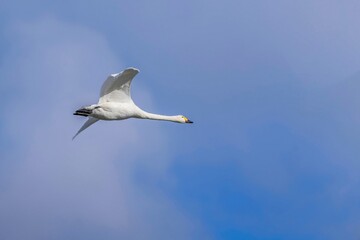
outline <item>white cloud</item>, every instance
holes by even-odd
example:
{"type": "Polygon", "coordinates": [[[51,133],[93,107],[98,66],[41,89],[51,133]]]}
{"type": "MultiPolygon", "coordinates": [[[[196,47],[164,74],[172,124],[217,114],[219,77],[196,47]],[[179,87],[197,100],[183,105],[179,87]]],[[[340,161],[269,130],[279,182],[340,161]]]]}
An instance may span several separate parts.
{"type": "MultiPolygon", "coordinates": [[[[144,128],[135,120],[120,122],[102,122],[96,124],[81,134],[75,141],[71,141],[72,136],[83,123],[72,115],[72,111],[81,104],[91,104],[97,100],[97,91],[108,73],[120,71],[123,65],[111,51],[106,40],[100,34],[80,26],[76,26],[51,18],[45,18],[34,22],[18,23],[12,27],[11,36],[14,40],[6,61],[1,67],[1,77],[8,80],[5,85],[12,95],[4,108],[8,114],[3,116],[8,137],[16,144],[7,157],[18,158],[15,164],[9,163],[5,166],[10,172],[4,180],[0,194],[0,239],[63,239],[77,233],[88,239],[93,234],[105,235],[110,238],[143,239],[188,239],[195,238],[202,233],[201,227],[173,203],[169,197],[145,183],[146,189],[139,186],[134,178],[134,172],[139,167],[145,167],[148,175],[166,182],[169,177],[166,172],[170,160],[166,147],[166,137],[155,122],[150,128],[144,128]]],[[[136,89],[144,98],[136,102],[152,99],[140,83],[136,83],[136,89]]]]}

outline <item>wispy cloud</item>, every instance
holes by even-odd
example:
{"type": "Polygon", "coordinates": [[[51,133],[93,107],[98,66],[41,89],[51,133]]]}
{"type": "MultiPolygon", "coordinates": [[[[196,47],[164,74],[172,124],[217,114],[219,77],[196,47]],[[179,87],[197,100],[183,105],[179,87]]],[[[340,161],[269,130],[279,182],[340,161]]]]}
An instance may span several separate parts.
{"type": "MultiPolygon", "coordinates": [[[[170,201],[169,197],[160,191],[138,185],[134,174],[138,168],[146,168],[146,173],[153,178],[168,179],[167,168],[170,160],[167,156],[166,138],[155,123],[151,129],[142,127],[135,121],[98,123],[79,136],[74,142],[70,139],[84,121],[71,116],[73,110],[81,104],[90,104],[97,101],[99,88],[108,73],[120,71],[124,65],[112,52],[106,40],[98,33],[81,26],[74,26],[53,18],[46,18],[31,22],[21,22],[14,25],[11,32],[17,40],[13,42],[7,56],[8,61],[1,66],[1,78],[10,80],[6,83],[12,104],[6,107],[7,114],[2,116],[7,135],[13,144],[2,163],[2,167],[13,174],[1,177],[7,183],[1,186],[0,197],[0,222],[2,239],[55,239],[74,238],[78,233],[83,238],[91,239],[95,236],[108,236],[107,239],[118,239],[122,237],[129,239],[189,239],[198,237],[203,232],[199,224],[170,201]],[[16,158],[16,163],[9,161],[16,158]]],[[[150,96],[140,82],[136,87],[136,91],[142,92],[138,101],[151,100],[150,96]]]]}

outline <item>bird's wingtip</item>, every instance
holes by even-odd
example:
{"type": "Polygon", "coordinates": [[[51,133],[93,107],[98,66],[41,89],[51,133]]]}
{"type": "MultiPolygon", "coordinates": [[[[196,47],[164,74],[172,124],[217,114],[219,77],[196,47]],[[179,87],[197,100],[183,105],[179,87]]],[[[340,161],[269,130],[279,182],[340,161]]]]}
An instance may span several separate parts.
{"type": "Polygon", "coordinates": [[[140,71],[140,70],[134,67],[129,67],[125,70],[131,70],[135,71],[139,73],[140,71]]]}
{"type": "Polygon", "coordinates": [[[129,67],[127,68],[122,71],[118,73],[114,73],[110,75],[113,77],[116,77],[125,72],[126,71],[128,71],[129,74],[129,71],[133,71],[137,73],[136,74],[140,72],[140,70],[134,67],[129,67]]]}
{"type": "Polygon", "coordinates": [[[72,137],[72,141],[78,136],[80,132],[78,132],[72,137]]]}

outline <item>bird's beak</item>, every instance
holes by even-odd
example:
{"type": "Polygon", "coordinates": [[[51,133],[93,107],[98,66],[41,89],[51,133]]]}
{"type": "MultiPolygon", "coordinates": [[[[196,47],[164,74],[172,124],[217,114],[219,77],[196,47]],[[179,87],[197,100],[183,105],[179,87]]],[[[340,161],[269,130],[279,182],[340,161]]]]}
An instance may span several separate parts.
{"type": "Polygon", "coordinates": [[[193,123],[191,120],[187,119],[186,119],[185,123],[193,123]]]}

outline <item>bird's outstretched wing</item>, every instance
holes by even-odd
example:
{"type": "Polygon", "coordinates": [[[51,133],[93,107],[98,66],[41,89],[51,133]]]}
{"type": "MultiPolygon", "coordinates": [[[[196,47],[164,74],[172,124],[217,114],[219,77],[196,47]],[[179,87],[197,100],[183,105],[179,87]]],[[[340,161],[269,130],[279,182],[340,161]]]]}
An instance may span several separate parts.
{"type": "Polygon", "coordinates": [[[100,96],[99,103],[110,102],[127,102],[132,101],[131,99],[130,90],[130,86],[133,79],[139,72],[139,70],[135,68],[128,68],[123,71],[119,73],[115,74],[111,74],[103,84],[100,92],[100,96]]]}
{"type": "Polygon", "coordinates": [[[92,118],[94,117],[89,117],[88,119],[78,131],[72,139],[73,140],[74,140],[76,136],[82,132],[84,130],[99,120],[100,119],[92,118]]]}

